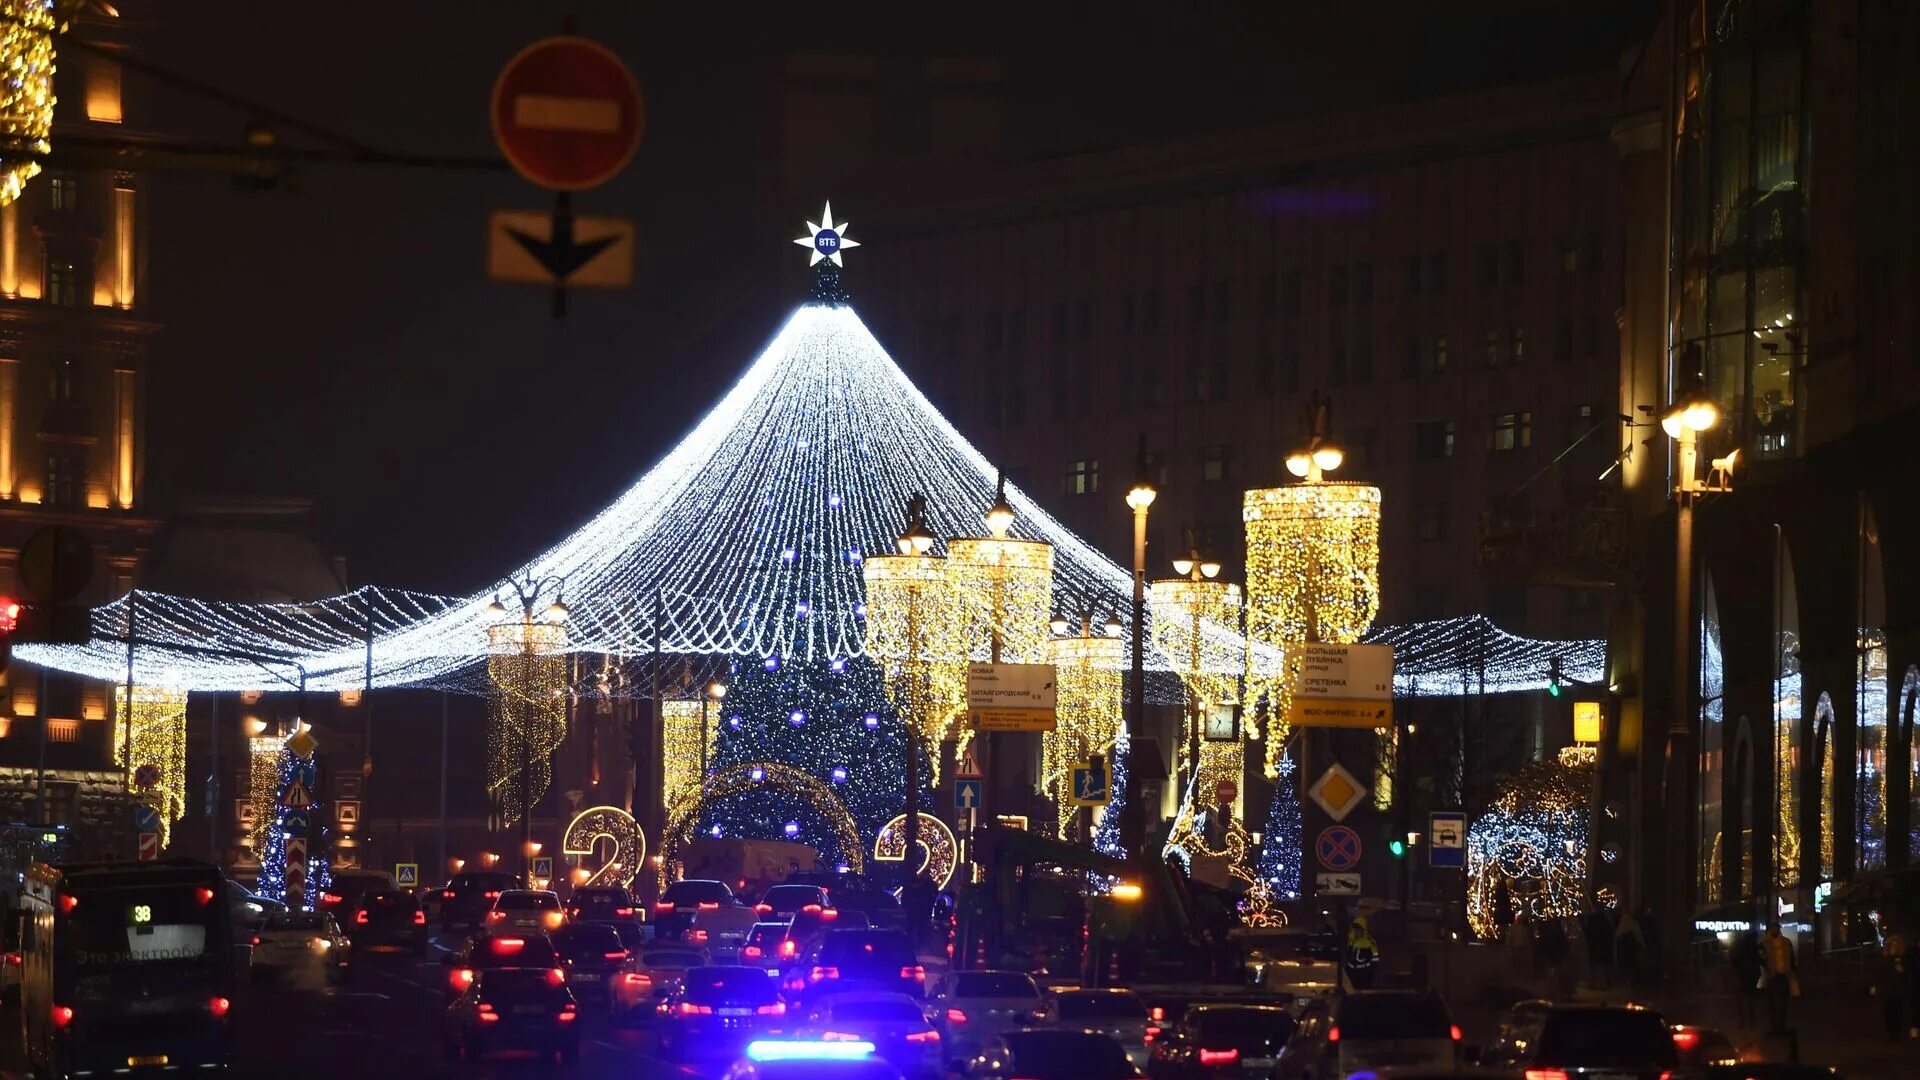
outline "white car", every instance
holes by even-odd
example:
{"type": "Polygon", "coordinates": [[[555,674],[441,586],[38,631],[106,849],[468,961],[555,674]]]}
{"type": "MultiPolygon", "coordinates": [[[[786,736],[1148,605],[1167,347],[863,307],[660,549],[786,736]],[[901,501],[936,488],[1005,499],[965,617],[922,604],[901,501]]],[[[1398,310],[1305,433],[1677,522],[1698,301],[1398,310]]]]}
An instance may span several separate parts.
{"type": "Polygon", "coordinates": [[[739,953],[758,920],[758,916],[752,907],[722,907],[717,909],[696,911],[683,938],[687,943],[706,947],[714,964],[734,964],[739,962],[739,953]]]}
{"type": "Polygon", "coordinates": [[[942,977],[927,1003],[927,1016],[941,1035],[947,1060],[972,1058],[986,1041],[1007,1030],[1029,1026],[1045,1018],[1044,1005],[1039,989],[1030,976],[1014,971],[985,970],[952,972],[942,977]]]}
{"type": "Polygon", "coordinates": [[[489,934],[510,931],[526,932],[555,930],[565,924],[565,913],[555,891],[510,889],[501,892],[485,916],[484,927],[489,934]]]}
{"type": "Polygon", "coordinates": [[[278,914],[269,918],[253,936],[251,971],[255,978],[266,979],[301,973],[338,974],[350,963],[351,945],[332,915],[320,913],[295,912],[278,914]]]}
{"type": "Polygon", "coordinates": [[[1094,1030],[1110,1036],[1121,1044],[1133,1065],[1144,1068],[1150,1056],[1147,1034],[1151,1023],[1147,1008],[1134,991],[1123,989],[1082,989],[1057,991],[1046,1005],[1046,1023],[1051,1026],[1075,1030],[1094,1030]]]}

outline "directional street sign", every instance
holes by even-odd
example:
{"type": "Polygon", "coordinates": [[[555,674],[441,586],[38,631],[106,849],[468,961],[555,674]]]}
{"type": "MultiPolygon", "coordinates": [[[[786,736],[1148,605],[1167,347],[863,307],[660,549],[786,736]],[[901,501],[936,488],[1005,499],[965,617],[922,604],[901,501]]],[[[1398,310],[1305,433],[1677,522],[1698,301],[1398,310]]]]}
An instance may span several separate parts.
{"type": "Polygon", "coordinates": [[[1335,762],[1308,789],[1309,796],[1336,822],[1342,821],[1365,798],[1366,790],[1344,767],[1335,762]]]}
{"type": "Polygon", "coordinates": [[[976,662],[968,666],[968,710],[970,726],[976,731],[1053,731],[1056,723],[1057,689],[1055,666],[1048,664],[997,664],[976,662]]]}
{"type": "Polygon", "coordinates": [[[143,861],[149,861],[156,860],[160,853],[160,840],[158,832],[141,831],[138,837],[138,860],[143,861]]]}
{"type": "Polygon", "coordinates": [[[490,112],[495,138],[511,166],[532,183],[557,192],[591,189],[609,180],[623,168],[637,147],[646,125],[644,102],[633,76],[616,55],[597,42],[574,36],[557,36],[532,43],[509,61],[495,83],[490,112]]]}
{"type": "Polygon", "coordinates": [[[1334,825],[1321,831],[1315,845],[1316,858],[1322,868],[1332,871],[1351,871],[1360,861],[1362,849],[1360,837],[1354,830],[1343,825],[1334,825]]]}
{"type": "Polygon", "coordinates": [[[152,832],[158,833],[160,826],[160,813],[158,809],[150,804],[136,804],[134,811],[136,830],[143,833],[152,832]]]}
{"type": "Polygon", "coordinates": [[[283,828],[287,833],[304,835],[309,831],[310,819],[308,811],[303,807],[287,807],[284,813],[283,820],[283,828]]]}
{"type": "Polygon", "coordinates": [[[1358,896],[1361,891],[1361,875],[1355,871],[1342,873],[1319,873],[1315,875],[1315,895],[1320,896],[1358,896]]]}
{"type": "Polygon", "coordinates": [[[1071,783],[1070,802],[1077,806],[1106,806],[1111,802],[1110,774],[1103,759],[1095,758],[1087,762],[1076,763],[1071,768],[1071,783]]]}
{"type": "Polygon", "coordinates": [[[396,863],[395,868],[395,881],[398,886],[405,888],[416,887],[419,883],[419,864],[410,863],[396,863]]]}
{"type": "Polygon", "coordinates": [[[290,872],[292,867],[297,866],[305,867],[308,857],[308,842],[305,836],[287,836],[285,840],[285,860],[290,872]]]}
{"type": "Polygon", "coordinates": [[[1374,728],[1392,726],[1394,656],[1392,646],[1351,644],[1299,643],[1287,647],[1300,660],[1288,711],[1288,722],[1296,727],[1312,726],[1374,728]]]}
{"type": "Polygon", "coordinates": [[[983,801],[983,779],[976,777],[971,778],[962,776],[956,778],[954,786],[954,806],[958,809],[974,810],[979,808],[983,801]]]}
{"type": "Polygon", "coordinates": [[[488,222],[487,273],[493,281],[574,287],[625,288],[633,283],[635,226],[631,219],[584,215],[556,215],[542,211],[493,210],[488,222]]]}
{"type": "Polygon", "coordinates": [[[1429,818],[1429,860],[1431,866],[1443,868],[1464,868],[1467,830],[1466,814],[1457,812],[1431,812],[1429,818]]]}
{"type": "Polygon", "coordinates": [[[554,858],[550,856],[540,856],[532,858],[530,866],[531,876],[538,881],[552,881],[554,874],[554,858]]]}

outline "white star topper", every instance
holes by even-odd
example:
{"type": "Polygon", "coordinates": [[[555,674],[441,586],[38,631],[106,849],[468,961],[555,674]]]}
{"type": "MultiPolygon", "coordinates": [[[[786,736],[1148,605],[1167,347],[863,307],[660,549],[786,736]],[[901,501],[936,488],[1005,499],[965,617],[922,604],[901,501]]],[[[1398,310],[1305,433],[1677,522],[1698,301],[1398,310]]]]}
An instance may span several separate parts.
{"type": "Polygon", "coordinates": [[[836,266],[842,266],[841,250],[861,246],[858,242],[844,236],[849,223],[843,222],[836,226],[832,219],[830,201],[824,207],[820,223],[807,222],[808,235],[794,240],[795,244],[812,248],[809,265],[813,266],[823,260],[829,260],[836,266]]]}

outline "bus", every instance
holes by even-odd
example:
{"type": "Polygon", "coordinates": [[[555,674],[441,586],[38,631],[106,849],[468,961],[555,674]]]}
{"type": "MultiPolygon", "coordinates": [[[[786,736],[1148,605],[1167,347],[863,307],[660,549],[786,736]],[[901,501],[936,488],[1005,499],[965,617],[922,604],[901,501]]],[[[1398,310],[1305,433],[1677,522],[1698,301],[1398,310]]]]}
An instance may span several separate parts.
{"type": "Polygon", "coordinates": [[[132,863],[34,864],[26,873],[23,892],[21,1013],[26,1051],[35,1074],[61,1078],[124,1074],[151,1068],[177,1072],[220,1071],[227,1065],[231,1040],[229,1014],[235,997],[236,961],[222,874],[213,865],[184,858],[132,863]]]}

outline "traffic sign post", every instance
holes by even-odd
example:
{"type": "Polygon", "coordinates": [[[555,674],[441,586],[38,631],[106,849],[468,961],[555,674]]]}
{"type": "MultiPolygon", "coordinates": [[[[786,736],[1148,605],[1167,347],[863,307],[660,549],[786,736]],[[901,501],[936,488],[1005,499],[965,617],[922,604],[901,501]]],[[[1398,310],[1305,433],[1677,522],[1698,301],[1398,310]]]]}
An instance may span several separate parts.
{"type": "Polygon", "coordinates": [[[395,864],[395,881],[398,886],[404,888],[410,888],[419,886],[419,867],[417,863],[406,862],[395,864]]]}
{"type": "Polygon", "coordinates": [[[1057,689],[1055,666],[1048,664],[976,663],[968,665],[968,706],[969,722],[974,731],[1053,731],[1056,725],[1057,689]]]}
{"type": "Polygon", "coordinates": [[[1070,803],[1076,806],[1105,806],[1111,802],[1111,775],[1104,761],[1096,757],[1087,762],[1077,763],[1071,767],[1071,780],[1070,803]]]}
{"type": "Polygon", "coordinates": [[[1391,646],[1351,644],[1299,643],[1287,646],[1291,654],[1300,657],[1288,708],[1288,722],[1295,727],[1316,727],[1384,728],[1392,726],[1394,656],[1391,646]]]}
{"type": "Polygon", "coordinates": [[[1358,896],[1361,891],[1362,878],[1358,872],[1341,872],[1339,873],[1319,873],[1315,875],[1315,895],[1320,896],[1358,896]]]}
{"type": "Polygon", "coordinates": [[[983,801],[984,783],[983,778],[958,776],[954,783],[954,805],[956,809],[972,811],[979,809],[983,801]]]}
{"type": "Polygon", "coordinates": [[[1335,822],[1343,821],[1364,799],[1367,789],[1336,761],[1308,788],[1309,797],[1335,822]]]}
{"type": "Polygon", "coordinates": [[[138,861],[149,861],[156,860],[160,853],[160,839],[159,832],[141,831],[138,836],[138,861]]]}
{"type": "Polygon", "coordinates": [[[550,856],[537,856],[531,859],[530,868],[530,875],[537,882],[551,882],[554,875],[554,858],[550,856]]]}
{"type": "Polygon", "coordinates": [[[1457,812],[1432,812],[1429,816],[1428,845],[1430,867],[1463,869],[1465,865],[1467,831],[1466,814],[1457,812]]]}
{"type": "Polygon", "coordinates": [[[1216,805],[1224,807],[1233,803],[1238,794],[1237,785],[1230,779],[1222,779],[1216,783],[1214,792],[1216,805]]]}
{"type": "Polygon", "coordinates": [[[1316,860],[1325,870],[1343,872],[1352,870],[1359,865],[1362,853],[1362,845],[1359,835],[1352,829],[1343,825],[1334,825],[1322,830],[1316,839],[1315,850],[1316,860]]]}

